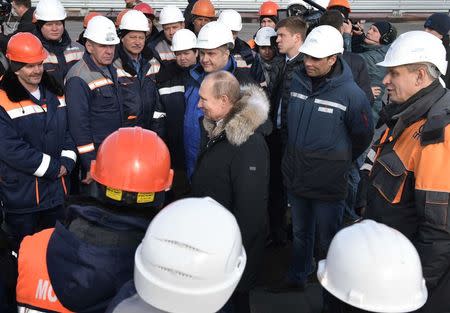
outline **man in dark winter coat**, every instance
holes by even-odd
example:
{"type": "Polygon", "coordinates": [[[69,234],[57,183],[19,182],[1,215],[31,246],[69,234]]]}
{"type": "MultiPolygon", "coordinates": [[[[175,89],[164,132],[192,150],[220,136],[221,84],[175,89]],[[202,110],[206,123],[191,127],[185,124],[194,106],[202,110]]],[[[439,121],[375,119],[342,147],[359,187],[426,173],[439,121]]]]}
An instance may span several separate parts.
{"type": "Polygon", "coordinates": [[[80,312],[103,313],[112,299],[124,284],[133,278],[134,253],[143,238],[151,218],[161,209],[164,202],[165,190],[170,189],[173,173],[170,167],[170,155],[164,143],[154,132],[136,127],[132,128],[122,128],[107,137],[99,150],[96,160],[91,163],[91,172],[96,184],[97,192],[95,197],[80,197],[69,208],[69,217],[66,224],[57,223],[56,226],[27,237],[23,240],[20,248],[18,262],[19,273],[16,291],[19,313],[34,309],[38,312],[80,312]]]}
{"type": "Polygon", "coordinates": [[[2,210],[5,215],[6,230],[16,250],[22,238],[45,228],[54,227],[56,220],[63,220],[65,215],[64,204],[67,188],[66,176],[74,167],[77,157],[74,143],[68,131],[65,100],[62,87],[44,71],[42,63],[47,55],[39,39],[30,33],[18,33],[11,38],[8,44],[7,55],[10,61],[10,68],[2,78],[0,93],[0,141],[2,149],[0,149],[0,195],[2,210]]]}
{"type": "Polygon", "coordinates": [[[197,43],[197,49],[199,47],[200,63],[190,70],[190,76],[186,86],[185,96],[186,104],[186,110],[184,120],[184,139],[186,168],[188,177],[191,177],[195,166],[200,146],[200,133],[201,128],[199,120],[204,114],[197,106],[200,99],[198,92],[203,79],[210,73],[222,70],[226,70],[234,75],[240,83],[254,83],[254,80],[248,75],[238,68],[235,59],[230,54],[230,50],[233,46],[233,39],[232,32],[222,23],[215,21],[207,24],[202,28],[198,36],[197,43]]]}
{"type": "Polygon", "coordinates": [[[81,59],[84,53],[84,47],[78,43],[71,40],[68,33],[65,29],[64,21],[67,15],[61,3],[57,0],[41,0],[38,4],[34,13],[37,20],[35,34],[41,41],[48,53],[48,57],[44,62],[44,69],[57,80],[60,85],[64,86],[66,76],[71,67],[79,60],[81,59]]]}
{"type": "Polygon", "coordinates": [[[236,312],[250,312],[249,303],[249,290],[254,286],[263,253],[265,243],[269,174],[269,153],[264,137],[270,133],[271,126],[268,120],[269,102],[263,90],[254,85],[243,86],[241,92],[238,80],[230,73],[225,71],[209,74],[203,81],[199,92],[200,98],[198,105],[204,112],[203,127],[205,132],[196,168],[192,180],[192,195],[198,197],[210,196],[230,210],[235,216],[242,232],[243,243],[248,255],[247,267],[241,282],[232,300],[236,312]]]}
{"type": "Polygon", "coordinates": [[[165,124],[165,111],[161,104],[155,83],[152,78],[155,74],[155,67],[159,72],[159,67],[152,64],[151,60],[146,59],[142,54],[145,45],[146,33],[149,29],[147,18],[142,12],[135,10],[129,10],[123,17],[119,26],[119,34],[121,41],[117,50],[117,58],[113,64],[117,71],[119,86],[123,101],[124,112],[122,125],[127,126],[138,126],[155,131],[161,138],[165,138],[166,131],[165,124]]]}
{"type": "Polygon", "coordinates": [[[166,139],[171,155],[172,166],[175,171],[174,183],[171,191],[175,200],[187,192],[188,185],[184,157],[184,145],[183,128],[185,109],[185,97],[184,99],[185,86],[189,77],[189,71],[197,64],[198,50],[196,49],[197,39],[194,33],[187,29],[181,29],[176,32],[173,38],[171,48],[176,56],[176,61],[169,63],[164,67],[164,71],[160,71],[156,76],[158,90],[160,95],[160,100],[166,112],[166,121],[168,130],[166,139]]]}
{"type": "Polygon", "coordinates": [[[65,91],[67,102],[69,128],[77,146],[83,171],[82,182],[89,185],[92,181],[89,171],[91,161],[95,159],[97,150],[105,138],[123,125],[124,108],[117,77],[117,70],[113,66],[115,46],[119,42],[113,22],[104,16],[95,16],[89,23],[84,35],[86,39],[86,52],[81,60],[74,65],[68,73],[65,91]]]}
{"type": "Polygon", "coordinates": [[[373,133],[369,102],[363,92],[353,80],[350,69],[340,56],[343,51],[343,38],[340,32],[330,25],[322,25],[313,29],[299,50],[304,54],[304,64],[295,71],[292,84],[288,112],[288,140],[282,163],[283,176],[291,207],[294,243],[294,250],[291,265],[285,281],[278,290],[295,289],[304,289],[309,275],[314,271],[313,259],[314,243],[317,233],[319,258],[324,258],[331,240],[341,225],[347,193],[347,176],[352,163],[370,144],[373,133]]]}
{"type": "Polygon", "coordinates": [[[277,23],[277,37],[276,41],[279,51],[284,57],[280,75],[278,80],[274,84],[272,88],[271,99],[270,117],[275,129],[267,139],[270,151],[271,164],[270,169],[270,203],[269,207],[270,211],[271,240],[277,245],[283,245],[286,240],[286,235],[284,222],[287,205],[286,193],[283,184],[281,169],[281,161],[285,146],[287,135],[287,110],[289,101],[291,85],[294,70],[302,64],[302,58],[299,49],[304,40],[307,26],[305,22],[298,17],[289,17],[277,23]]]}

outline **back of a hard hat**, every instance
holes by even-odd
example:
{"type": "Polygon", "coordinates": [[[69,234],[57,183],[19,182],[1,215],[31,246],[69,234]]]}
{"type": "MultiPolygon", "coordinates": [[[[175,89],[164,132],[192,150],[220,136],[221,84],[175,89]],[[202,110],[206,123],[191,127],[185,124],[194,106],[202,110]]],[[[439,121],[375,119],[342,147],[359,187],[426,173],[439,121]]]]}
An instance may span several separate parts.
{"type": "Polygon", "coordinates": [[[428,294],[423,276],[420,258],[415,248],[409,240],[398,231],[383,224],[377,223],[371,220],[366,220],[345,228],[336,234],[331,243],[326,259],[319,262],[317,275],[322,286],[338,299],[354,307],[367,311],[385,313],[401,313],[415,311],[424,305],[428,294]]]}
{"type": "Polygon", "coordinates": [[[240,231],[235,218],[229,211],[211,198],[186,198],[172,203],[163,209],[152,221],[141,244],[136,251],[135,262],[135,284],[137,292],[142,299],[156,308],[169,312],[198,313],[208,313],[217,312],[225,303],[231,295],[240,279],[244,270],[246,262],[246,255],[242,244],[240,231]]]}

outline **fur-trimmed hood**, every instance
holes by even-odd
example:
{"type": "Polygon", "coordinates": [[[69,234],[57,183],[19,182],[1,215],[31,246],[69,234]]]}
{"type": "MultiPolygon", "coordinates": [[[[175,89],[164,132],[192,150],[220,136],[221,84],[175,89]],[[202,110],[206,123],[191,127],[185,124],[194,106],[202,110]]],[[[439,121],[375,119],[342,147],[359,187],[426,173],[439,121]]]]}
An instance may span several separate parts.
{"type": "MultiPolygon", "coordinates": [[[[30,94],[20,82],[18,79],[16,74],[10,70],[8,70],[3,77],[0,84],[0,88],[4,90],[7,95],[9,100],[13,102],[18,102],[30,99],[30,94]]],[[[47,89],[51,92],[58,96],[64,96],[64,90],[55,79],[51,75],[44,71],[41,81],[41,85],[47,89]]]]}
{"type": "Polygon", "coordinates": [[[223,133],[225,133],[227,139],[232,145],[239,146],[246,142],[250,136],[254,134],[257,131],[267,135],[271,132],[270,122],[268,120],[268,114],[270,106],[266,93],[259,87],[255,85],[243,85],[241,88],[241,97],[227,117],[222,122],[216,123],[206,118],[203,119],[203,125],[209,138],[214,138],[219,136],[223,133]]]}

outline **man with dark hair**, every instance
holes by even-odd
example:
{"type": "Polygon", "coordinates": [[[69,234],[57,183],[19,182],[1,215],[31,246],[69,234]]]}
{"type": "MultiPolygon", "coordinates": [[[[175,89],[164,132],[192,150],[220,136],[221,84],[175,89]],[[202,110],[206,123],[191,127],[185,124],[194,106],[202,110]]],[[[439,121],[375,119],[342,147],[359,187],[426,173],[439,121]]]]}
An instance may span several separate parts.
{"type": "Polygon", "coordinates": [[[309,275],[314,272],[313,255],[316,233],[318,240],[317,245],[319,258],[324,258],[333,237],[341,226],[347,192],[347,177],[352,163],[370,144],[373,133],[369,102],[364,93],[353,80],[350,69],[340,56],[344,50],[342,34],[330,25],[322,25],[313,29],[299,50],[304,55],[303,64],[294,71],[290,93],[287,120],[288,134],[286,147],[282,162],[282,171],[291,209],[293,232],[293,255],[291,265],[285,281],[280,287],[279,291],[291,289],[304,290],[309,275]]]}
{"type": "Polygon", "coordinates": [[[271,164],[270,169],[271,173],[270,178],[269,208],[270,226],[270,238],[275,245],[283,245],[286,240],[286,234],[283,228],[284,221],[287,205],[286,194],[283,186],[281,170],[281,160],[287,136],[286,119],[286,114],[290,93],[292,74],[295,68],[299,67],[302,62],[302,57],[298,51],[306,36],[307,25],[302,19],[296,16],[292,16],[280,21],[276,26],[277,35],[276,44],[277,42],[279,52],[284,56],[285,60],[281,70],[280,78],[273,88],[271,99],[272,106],[270,112],[270,117],[274,126],[273,132],[268,136],[267,140],[270,151],[271,164]]]}

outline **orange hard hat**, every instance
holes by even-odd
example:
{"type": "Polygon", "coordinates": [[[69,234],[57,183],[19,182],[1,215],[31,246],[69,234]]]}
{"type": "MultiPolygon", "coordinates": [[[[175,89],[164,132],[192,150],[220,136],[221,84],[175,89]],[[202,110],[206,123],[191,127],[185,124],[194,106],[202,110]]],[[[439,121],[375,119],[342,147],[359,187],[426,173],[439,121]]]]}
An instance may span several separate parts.
{"type": "Polygon", "coordinates": [[[170,167],[170,156],[169,151],[162,139],[157,136],[154,132],[137,127],[121,128],[108,136],[99,147],[96,159],[92,161],[90,173],[93,179],[102,185],[116,190],[128,192],[143,193],[161,192],[170,189],[173,178],[173,171],[170,167]]]}
{"type": "Polygon", "coordinates": [[[216,13],[213,5],[210,0],[198,0],[194,5],[191,12],[192,15],[205,17],[214,18],[216,13]]]}
{"type": "Polygon", "coordinates": [[[84,18],[83,23],[83,27],[86,28],[89,22],[93,17],[102,15],[101,13],[95,12],[91,12],[87,14],[84,18]]]}
{"type": "Polygon", "coordinates": [[[259,11],[259,16],[277,16],[277,12],[279,8],[278,4],[272,1],[266,1],[260,6],[259,11]]]}
{"type": "Polygon", "coordinates": [[[348,0],[330,0],[329,5],[328,3],[327,9],[329,9],[336,6],[341,6],[346,8],[351,12],[350,4],[348,0]]]}
{"type": "Polygon", "coordinates": [[[149,5],[146,3],[140,3],[134,7],[134,10],[136,10],[140,11],[146,15],[146,16],[149,15],[153,18],[155,17],[155,13],[153,8],[149,5]]]}
{"type": "Polygon", "coordinates": [[[9,60],[17,62],[26,63],[38,63],[43,61],[47,58],[48,54],[44,48],[40,40],[34,35],[30,33],[26,32],[19,32],[11,37],[7,45],[6,56],[9,60]]]}
{"type": "Polygon", "coordinates": [[[115,21],[115,25],[117,29],[118,28],[120,24],[123,17],[130,9],[125,9],[121,11],[120,11],[117,16],[115,21]]]}

